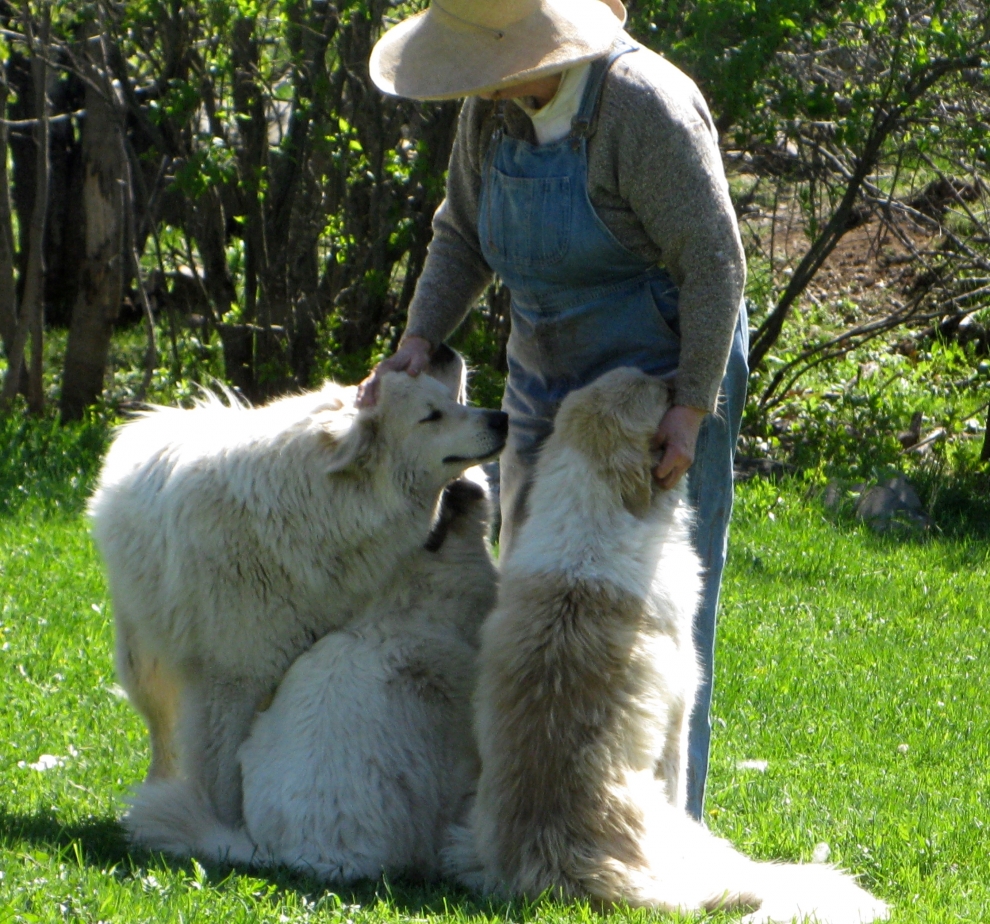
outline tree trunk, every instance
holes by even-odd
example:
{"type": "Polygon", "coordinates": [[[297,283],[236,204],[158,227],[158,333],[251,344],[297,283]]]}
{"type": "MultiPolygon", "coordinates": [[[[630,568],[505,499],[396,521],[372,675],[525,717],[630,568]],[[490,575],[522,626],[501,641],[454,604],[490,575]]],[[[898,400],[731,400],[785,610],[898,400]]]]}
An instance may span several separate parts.
{"type": "Polygon", "coordinates": [[[245,281],[242,320],[266,328],[272,323],[271,303],[263,290],[269,269],[263,199],[268,165],[268,142],[264,94],[257,80],[259,69],[259,46],[254,32],[256,24],[254,18],[238,18],[233,27],[231,55],[234,71],[232,94],[241,144],[238,150],[241,180],[242,207],[246,220],[243,227],[245,251],[245,281]]]}
{"type": "Polygon", "coordinates": [[[49,137],[49,187],[46,222],[45,259],[45,324],[50,327],[69,328],[77,296],[81,269],[85,259],[85,216],[83,199],[84,165],[81,145],[77,138],[72,119],[54,120],[55,116],[85,108],[85,92],[79,87],[83,82],[73,75],[54,81],[49,93],[51,119],[49,137]]]}
{"type": "MultiPolygon", "coordinates": [[[[44,322],[48,325],[68,328],[78,286],[78,276],[83,257],[84,216],[82,202],[82,155],[71,118],[57,118],[84,108],[83,81],[73,75],[62,76],[48,83],[49,131],[48,153],[49,161],[48,191],[45,233],[44,322]]],[[[24,125],[8,128],[8,141],[12,162],[10,196],[14,213],[21,218],[15,254],[15,266],[19,274],[17,292],[19,301],[23,300],[30,229],[29,217],[33,212],[37,178],[35,131],[24,125]]],[[[12,51],[5,67],[11,95],[7,118],[13,121],[34,120],[36,90],[31,59],[12,51]]],[[[66,57],[54,43],[49,51],[55,61],[65,63],[66,57]]]]}
{"type": "MultiPolygon", "coordinates": [[[[0,125],[0,336],[6,355],[10,355],[17,323],[17,310],[15,280],[13,229],[7,165],[8,141],[8,130],[5,120],[0,125]]],[[[8,91],[6,75],[2,74],[0,78],[0,118],[6,119],[8,91]]]]}
{"type": "Polygon", "coordinates": [[[44,282],[44,245],[49,179],[49,114],[47,92],[48,69],[47,64],[50,23],[50,7],[44,8],[39,41],[35,42],[31,20],[25,16],[25,25],[32,47],[31,71],[35,94],[35,136],[36,152],[35,195],[28,235],[29,247],[22,304],[8,355],[8,366],[0,398],[0,408],[9,408],[20,388],[25,348],[30,335],[32,339],[34,355],[28,379],[28,405],[32,413],[39,414],[43,411],[44,399],[41,376],[44,282]]]}
{"type": "Polygon", "coordinates": [[[122,301],[125,263],[124,254],[128,184],[127,163],[121,120],[99,43],[85,42],[86,55],[90,62],[86,94],[86,114],[83,131],[85,234],[85,256],[67,344],[62,388],[61,413],[63,421],[81,419],[86,407],[96,402],[102,393],[110,341],[122,301]]]}

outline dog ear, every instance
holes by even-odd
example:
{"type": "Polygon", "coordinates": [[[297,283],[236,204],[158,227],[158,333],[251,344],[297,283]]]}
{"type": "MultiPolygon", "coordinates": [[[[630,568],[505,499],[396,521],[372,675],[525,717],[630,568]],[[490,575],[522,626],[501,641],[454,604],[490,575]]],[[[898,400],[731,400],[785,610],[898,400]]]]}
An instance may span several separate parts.
{"type": "Polygon", "coordinates": [[[367,460],[375,443],[378,430],[378,421],[372,416],[359,415],[353,422],[350,428],[342,433],[326,432],[329,449],[327,460],[327,474],[334,474],[358,468],[367,460]]]}
{"type": "Polygon", "coordinates": [[[444,343],[441,343],[434,352],[424,372],[448,388],[458,403],[467,404],[467,367],[461,355],[444,343]]]}

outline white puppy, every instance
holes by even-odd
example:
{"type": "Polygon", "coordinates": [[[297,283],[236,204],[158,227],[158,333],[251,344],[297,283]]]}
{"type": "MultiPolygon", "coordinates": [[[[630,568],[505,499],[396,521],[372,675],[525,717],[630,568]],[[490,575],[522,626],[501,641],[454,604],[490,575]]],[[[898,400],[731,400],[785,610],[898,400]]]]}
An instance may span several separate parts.
{"type": "Polygon", "coordinates": [[[686,486],[664,492],[653,484],[650,442],[668,402],[664,384],[634,369],[616,369],[565,399],[537,464],[526,518],[500,576],[499,603],[483,627],[475,710],[482,771],[470,825],[459,833],[448,859],[465,883],[489,891],[534,898],[544,892],[682,911],[726,907],[751,909],[750,921],[786,921],[812,914],[822,924],[852,924],[886,918],[887,907],[837,870],[822,865],[777,865],[752,862],[683,812],[686,723],[698,677],[690,627],[699,592],[699,563],[690,543],[686,486]]]}
{"type": "Polygon", "coordinates": [[[184,779],[150,781],[140,788],[124,821],[135,842],[175,854],[256,865],[281,864],[335,882],[402,873],[434,878],[440,870],[440,853],[451,823],[462,819],[479,767],[471,731],[470,697],[473,685],[478,628],[495,601],[495,571],[486,542],[488,504],[481,487],[462,479],[445,489],[438,522],[425,546],[405,560],[398,577],[348,629],[330,633],[292,664],[269,709],[258,716],[240,754],[243,776],[245,827],[221,825],[201,791],[184,779]]]}
{"type": "Polygon", "coordinates": [[[431,377],[391,374],[383,378],[378,405],[355,413],[352,392],[331,384],[319,391],[282,399],[255,410],[227,407],[214,402],[189,410],[158,409],[123,427],[109,451],[89,509],[95,538],[105,560],[114,605],[119,680],[149,725],[153,752],[149,780],[182,774],[206,794],[222,821],[236,825],[243,811],[237,754],[260,704],[269,698],[295,658],[328,632],[345,627],[391,580],[395,567],[423,544],[433,522],[442,487],[467,467],[500,451],[506,436],[505,415],[458,405],[449,389],[431,377]]]}

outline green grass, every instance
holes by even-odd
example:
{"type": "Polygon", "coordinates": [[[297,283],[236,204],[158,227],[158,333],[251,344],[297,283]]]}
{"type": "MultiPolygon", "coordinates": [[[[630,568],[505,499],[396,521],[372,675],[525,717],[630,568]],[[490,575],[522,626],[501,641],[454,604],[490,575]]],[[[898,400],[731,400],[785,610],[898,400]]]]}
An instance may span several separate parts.
{"type": "MultiPolygon", "coordinates": [[[[808,860],[819,841],[830,844],[833,860],[862,875],[864,882],[895,905],[894,922],[974,922],[990,920],[990,884],[986,876],[990,823],[985,797],[990,788],[990,687],[987,683],[990,545],[966,532],[954,537],[882,539],[805,499],[803,487],[755,481],[741,487],[723,596],[716,687],[714,748],[707,809],[709,825],[755,857],[808,860]],[[766,772],[738,768],[740,760],[767,760],[766,772]]],[[[575,924],[601,917],[582,905],[491,906],[453,888],[377,883],[336,893],[289,874],[258,875],[129,853],[115,822],[128,788],[142,777],[148,755],[143,725],[116,690],[112,664],[112,617],[104,580],[80,511],[107,428],[96,422],[70,431],[6,424],[0,476],[0,661],[7,687],[0,705],[0,921],[259,922],[531,921],[575,924]],[[43,772],[29,767],[44,754],[59,756],[63,764],[43,772]]],[[[643,912],[617,912],[616,918],[633,922],[677,919],[643,912]]]]}
{"type": "Polygon", "coordinates": [[[894,921],[990,921],[990,890],[985,873],[990,837],[990,812],[984,798],[990,786],[990,702],[985,669],[990,650],[990,544],[981,538],[885,540],[846,522],[834,522],[798,492],[755,481],[740,491],[720,631],[715,709],[719,724],[709,808],[717,813],[717,829],[754,855],[809,858],[817,841],[830,843],[833,861],[863,874],[865,881],[897,905],[894,921]],[[742,759],[767,759],[765,774],[735,770],[742,759]]]}

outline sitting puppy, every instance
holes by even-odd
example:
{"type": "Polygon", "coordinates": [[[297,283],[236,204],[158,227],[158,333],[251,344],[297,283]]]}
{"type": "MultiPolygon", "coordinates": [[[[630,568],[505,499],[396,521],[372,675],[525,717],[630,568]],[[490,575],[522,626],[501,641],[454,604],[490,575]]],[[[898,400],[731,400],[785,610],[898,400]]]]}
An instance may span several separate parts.
{"type": "Polygon", "coordinates": [[[462,819],[478,773],[470,713],[478,629],[495,602],[496,574],[486,543],[488,503],[481,487],[462,479],[445,489],[438,521],[425,545],[401,564],[395,581],[346,629],[330,633],[293,663],[268,709],[258,715],[239,753],[243,778],[245,827],[231,828],[219,822],[202,792],[185,780],[151,781],[141,787],[124,822],[134,842],[170,853],[254,865],[281,864],[324,879],[346,882],[387,873],[435,877],[450,824],[462,819]]]}
{"type": "MultiPolygon", "coordinates": [[[[114,604],[119,681],[149,725],[152,747],[149,780],[181,775],[197,785],[225,824],[240,823],[243,804],[236,751],[248,734],[258,706],[270,696],[292,662],[326,633],[346,627],[394,578],[395,568],[421,546],[432,525],[443,486],[477,461],[495,456],[504,444],[508,427],[504,413],[467,408],[436,378],[396,373],[383,377],[378,405],[358,412],[353,407],[354,390],[332,385],[252,410],[210,402],[190,410],[157,409],[122,427],[109,451],[89,508],[94,536],[105,562],[114,604]]],[[[453,386],[460,388],[463,366],[450,350],[440,355],[453,386]]]]}
{"type": "Polygon", "coordinates": [[[723,907],[757,909],[749,921],[786,921],[812,914],[820,924],[850,924],[886,918],[886,906],[829,866],[756,864],[684,813],[686,723],[698,681],[691,627],[699,589],[699,563],[690,543],[686,485],[664,492],[653,482],[650,443],[668,403],[664,383],[634,369],[622,367],[566,397],[537,463],[527,517],[501,573],[498,605],[483,627],[475,718],[482,770],[469,826],[459,831],[448,856],[451,868],[468,885],[509,896],[537,897],[544,892],[682,911],[723,907]]]}

